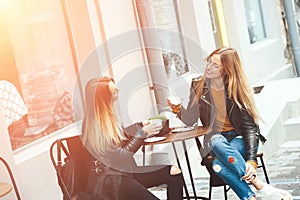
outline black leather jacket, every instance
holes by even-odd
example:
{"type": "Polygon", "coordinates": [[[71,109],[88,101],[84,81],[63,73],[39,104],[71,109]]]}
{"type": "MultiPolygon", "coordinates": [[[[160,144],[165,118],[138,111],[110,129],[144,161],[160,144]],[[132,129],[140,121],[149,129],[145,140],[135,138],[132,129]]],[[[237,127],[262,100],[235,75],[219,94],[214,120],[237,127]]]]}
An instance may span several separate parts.
{"type": "MultiPolygon", "coordinates": [[[[265,143],[265,139],[260,133],[259,126],[255,123],[253,119],[245,109],[240,109],[234,101],[228,97],[227,89],[225,86],[226,106],[226,110],[230,120],[231,124],[234,128],[235,132],[243,137],[245,142],[245,160],[252,160],[257,162],[256,154],[258,146],[259,138],[265,143]]],[[[190,97],[187,109],[182,108],[180,113],[178,115],[183,122],[188,125],[192,125],[196,123],[199,117],[204,127],[213,127],[216,115],[216,110],[212,98],[208,84],[209,82],[204,86],[201,98],[194,103],[193,102],[197,93],[200,78],[195,78],[192,82],[190,92],[190,97]]]]}
{"type": "MultiPolygon", "coordinates": [[[[138,167],[133,157],[137,150],[144,144],[144,139],[147,133],[140,129],[142,128],[141,123],[136,123],[124,129],[124,131],[128,138],[128,140],[124,142],[122,146],[113,148],[101,155],[94,153],[93,154],[91,148],[89,151],[85,151],[84,159],[86,166],[87,184],[83,192],[81,192],[78,198],[80,200],[82,199],[87,200],[93,199],[114,200],[118,200],[118,189],[123,177],[129,176],[130,177],[132,176],[132,172],[138,167]]],[[[87,146],[86,149],[90,149],[87,146]]]]}

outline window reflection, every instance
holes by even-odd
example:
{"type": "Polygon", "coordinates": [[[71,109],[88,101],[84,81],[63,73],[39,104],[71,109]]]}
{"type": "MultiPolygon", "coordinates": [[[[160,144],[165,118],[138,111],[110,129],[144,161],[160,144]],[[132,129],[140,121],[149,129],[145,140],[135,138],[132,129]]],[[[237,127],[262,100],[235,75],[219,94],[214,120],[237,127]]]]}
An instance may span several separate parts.
{"type": "Polygon", "coordinates": [[[1,53],[8,49],[12,49],[8,58],[1,54],[0,71],[7,71],[0,74],[0,79],[2,83],[0,87],[0,102],[6,114],[7,123],[13,150],[17,149],[35,140],[71,124],[74,122],[73,115],[73,105],[72,98],[76,76],[68,39],[60,0],[54,0],[43,1],[35,0],[29,4],[24,1],[10,7],[15,10],[12,12],[0,10],[0,21],[6,26],[1,26],[1,30],[8,34],[0,39],[4,46],[0,45],[1,53]],[[22,102],[24,111],[16,117],[14,115],[18,106],[15,101],[22,102]],[[8,73],[12,71],[16,73],[8,73]],[[14,99],[12,102],[10,98],[14,99]]]}
{"type": "Polygon", "coordinates": [[[166,71],[167,78],[170,80],[174,79],[188,72],[189,72],[188,64],[185,58],[183,58],[187,56],[185,55],[184,42],[181,33],[181,27],[179,14],[178,5],[176,1],[170,0],[152,0],[152,2],[155,18],[157,28],[161,30],[159,32],[160,42],[162,49],[162,54],[165,67],[166,71]],[[169,31],[162,31],[167,30],[169,31]]]}
{"type": "Polygon", "coordinates": [[[261,4],[260,0],[244,0],[245,6],[246,18],[247,22],[248,32],[251,45],[252,44],[256,42],[265,38],[266,38],[266,34],[265,29],[262,12],[261,4]]]}
{"type": "Polygon", "coordinates": [[[188,64],[187,60],[178,54],[177,53],[167,52],[168,53],[163,53],[163,59],[167,77],[169,79],[173,79],[182,75],[188,72],[189,72],[188,64]]]}

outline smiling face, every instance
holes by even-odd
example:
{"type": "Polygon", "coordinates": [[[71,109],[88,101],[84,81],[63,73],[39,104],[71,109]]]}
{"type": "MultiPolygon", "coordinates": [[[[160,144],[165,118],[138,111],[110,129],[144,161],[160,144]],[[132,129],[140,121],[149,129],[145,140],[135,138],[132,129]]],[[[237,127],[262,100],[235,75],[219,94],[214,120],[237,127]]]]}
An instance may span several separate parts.
{"type": "Polygon", "coordinates": [[[224,70],[221,63],[220,55],[218,54],[213,54],[207,61],[207,65],[205,70],[205,74],[206,78],[212,79],[216,79],[221,78],[224,70]]]}

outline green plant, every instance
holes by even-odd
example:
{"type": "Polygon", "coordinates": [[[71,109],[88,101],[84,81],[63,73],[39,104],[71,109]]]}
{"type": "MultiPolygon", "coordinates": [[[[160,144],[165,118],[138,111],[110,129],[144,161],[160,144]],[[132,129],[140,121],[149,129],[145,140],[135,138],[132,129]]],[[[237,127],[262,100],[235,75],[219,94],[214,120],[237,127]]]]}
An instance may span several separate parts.
{"type": "Polygon", "coordinates": [[[162,121],[166,121],[168,118],[164,116],[160,115],[156,116],[153,116],[147,119],[150,120],[157,119],[161,119],[162,121]]]}

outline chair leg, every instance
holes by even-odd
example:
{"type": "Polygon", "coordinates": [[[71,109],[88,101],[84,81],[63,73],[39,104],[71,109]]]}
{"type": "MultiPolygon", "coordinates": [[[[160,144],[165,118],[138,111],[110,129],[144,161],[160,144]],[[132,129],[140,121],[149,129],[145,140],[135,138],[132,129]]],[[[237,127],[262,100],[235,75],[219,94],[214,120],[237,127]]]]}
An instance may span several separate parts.
{"type": "Polygon", "coordinates": [[[16,195],[18,200],[22,200],[21,199],[16,183],[12,172],[9,165],[8,164],[1,156],[0,159],[4,164],[8,172],[13,185],[14,191],[15,189],[15,193],[16,195]]]}
{"type": "Polygon", "coordinates": [[[209,186],[209,198],[207,199],[211,200],[212,190],[212,186],[209,186]]]}
{"type": "Polygon", "coordinates": [[[225,200],[227,200],[227,191],[226,186],[225,184],[223,190],[224,188],[224,196],[225,200]]]}
{"type": "Polygon", "coordinates": [[[269,184],[270,184],[270,183],[266,169],[266,167],[263,159],[263,155],[262,155],[258,158],[260,158],[261,166],[263,169],[264,174],[266,182],[269,184]]]}
{"type": "MultiPolygon", "coordinates": [[[[228,190],[226,186],[228,185],[224,185],[223,187],[224,195],[224,199],[227,200],[228,198],[227,197],[227,193],[229,189],[228,190]]],[[[212,188],[213,188],[210,184],[209,189],[209,198],[207,199],[211,200],[212,198],[212,188]]]]}

